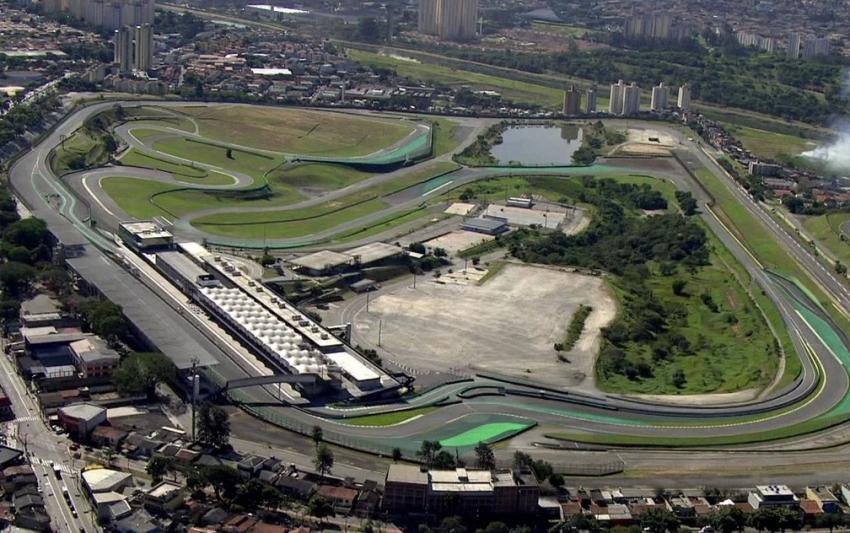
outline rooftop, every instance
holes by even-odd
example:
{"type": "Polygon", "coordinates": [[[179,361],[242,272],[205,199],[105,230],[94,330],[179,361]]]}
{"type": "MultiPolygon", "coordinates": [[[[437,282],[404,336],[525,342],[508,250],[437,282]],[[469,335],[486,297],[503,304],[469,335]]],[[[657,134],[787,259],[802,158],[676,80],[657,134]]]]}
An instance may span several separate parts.
{"type": "Polygon", "coordinates": [[[98,468],[82,472],[81,477],[89,489],[92,493],[113,491],[117,488],[126,483],[132,478],[132,474],[105,468],[98,468]]]}
{"type": "Polygon", "coordinates": [[[313,253],[308,255],[302,256],[290,261],[295,266],[317,271],[325,270],[334,268],[351,263],[352,257],[348,255],[328,250],[313,253]]]}
{"type": "Polygon", "coordinates": [[[159,499],[171,497],[175,492],[182,490],[182,485],[169,481],[162,481],[155,485],[149,490],[147,494],[149,497],[159,499]]]}
{"type": "Polygon", "coordinates": [[[99,361],[103,361],[116,360],[120,359],[120,355],[114,350],[108,347],[104,341],[96,337],[90,337],[70,343],[70,348],[75,355],[81,360],[88,363],[99,361]]]}
{"type": "Polygon", "coordinates": [[[377,379],[381,378],[379,374],[355,356],[345,351],[326,354],[327,359],[334,363],[350,376],[356,381],[364,381],[377,379]]]}
{"type": "Polygon", "coordinates": [[[507,220],[503,218],[491,217],[486,218],[474,218],[465,220],[462,225],[465,227],[490,231],[494,231],[504,227],[507,223],[507,220]]]}
{"type": "Polygon", "coordinates": [[[173,235],[156,223],[151,221],[139,221],[141,222],[121,223],[120,227],[131,234],[139,238],[147,239],[158,238],[169,238],[173,235]]]}
{"type": "Polygon", "coordinates": [[[21,312],[24,317],[39,315],[58,314],[60,310],[59,302],[45,294],[38,294],[32,298],[21,303],[21,312]]]}
{"type": "Polygon", "coordinates": [[[428,473],[421,470],[419,465],[399,464],[390,464],[386,479],[387,482],[405,483],[412,484],[428,484],[428,473]]]}
{"type": "Polygon", "coordinates": [[[401,247],[381,242],[374,242],[346,251],[344,255],[351,257],[361,264],[367,264],[398,255],[402,254],[403,250],[401,247]]]}
{"type": "Polygon", "coordinates": [[[106,409],[95,405],[82,403],[83,404],[75,404],[59,408],[59,413],[69,417],[78,419],[91,420],[101,415],[106,413],[106,409]]]}
{"type": "Polygon", "coordinates": [[[189,280],[196,280],[204,276],[209,276],[209,273],[202,268],[184,254],[178,251],[165,251],[159,252],[155,255],[157,263],[163,262],[189,280]]]}

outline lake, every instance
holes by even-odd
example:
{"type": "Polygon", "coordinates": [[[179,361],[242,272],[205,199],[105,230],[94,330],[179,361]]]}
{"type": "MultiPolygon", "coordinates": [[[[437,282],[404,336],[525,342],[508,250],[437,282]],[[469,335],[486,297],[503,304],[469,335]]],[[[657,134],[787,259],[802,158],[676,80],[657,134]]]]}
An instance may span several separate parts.
{"type": "Polygon", "coordinates": [[[571,165],[573,154],[582,146],[582,130],[579,126],[568,125],[556,126],[535,125],[531,126],[510,126],[502,134],[502,143],[492,147],[489,153],[503,165],[508,165],[514,162],[528,166],[544,166],[571,165]]]}

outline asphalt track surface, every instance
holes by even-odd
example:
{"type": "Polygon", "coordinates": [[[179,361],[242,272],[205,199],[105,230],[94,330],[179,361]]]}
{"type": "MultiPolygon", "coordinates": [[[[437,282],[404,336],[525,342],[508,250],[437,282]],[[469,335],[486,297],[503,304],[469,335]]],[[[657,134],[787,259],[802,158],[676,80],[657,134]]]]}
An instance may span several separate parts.
{"type": "MultiPolygon", "coordinates": [[[[245,389],[239,393],[242,403],[285,426],[302,432],[317,424],[333,439],[353,447],[385,452],[396,446],[410,453],[425,439],[459,442],[473,430],[493,441],[513,435],[516,431],[494,434],[485,430],[521,426],[604,434],[677,437],[719,437],[775,431],[820,419],[838,422],[850,413],[847,403],[850,357],[842,336],[831,328],[827,315],[792,283],[765,272],[740,241],[712,214],[710,197],[688,172],[706,167],[726,183],[742,205],[761,221],[834,300],[835,307],[843,313],[850,312],[850,294],[842,284],[784,230],[728,178],[699,144],[687,140],[678,129],[653,124],[651,128],[668,130],[681,143],[675,149],[679,159],[612,159],[588,168],[538,169],[500,169],[464,168],[436,182],[413,187],[389,198],[390,207],[374,216],[381,218],[419,203],[430,195],[477,180],[508,174],[558,175],[643,173],[672,181],[679,189],[691,191],[703,207],[701,217],[750,274],[757,285],[775,302],[804,365],[800,377],[792,384],[747,404],[719,406],[682,406],[645,402],[610,395],[541,390],[533,384],[510,384],[498,379],[477,376],[470,381],[445,385],[401,404],[344,409],[325,407],[302,409],[279,406],[265,389],[245,389]],[[439,401],[451,403],[427,414],[393,426],[365,427],[347,425],[343,418],[409,407],[429,405],[439,401]]],[[[85,119],[115,103],[99,103],[74,112],[37,146],[15,163],[9,172],[13,187],[23,202],[57,234],[81,236],[107,254],[114,245],[110,238],[87,223],[89,219],[97,220],[97,228],[113,229],[126,217],[99,187],[99,180],[106,175],[173,181],[169,175],[143,169],[114,168],[83,172],[61,178],[54,176],[46,161],[52,148],[81,125],[85,119]]],[[[217,354],[225,380],[243,376],[248,373],[217,354]]],[[[176,231],[181,238],[193,239],[199,236],[179,224],[176,231]]],[[[384,175],[356,184],[360,188],[391,177],[384,175]]],[[[229,172],[237,184],[245,184],[243,177],[229,172]]],[[[364,223],[359,219],[345,226],[349,228],[364,223]]],[[[126,101],[125,106],[140,105],[126,101]]]]}

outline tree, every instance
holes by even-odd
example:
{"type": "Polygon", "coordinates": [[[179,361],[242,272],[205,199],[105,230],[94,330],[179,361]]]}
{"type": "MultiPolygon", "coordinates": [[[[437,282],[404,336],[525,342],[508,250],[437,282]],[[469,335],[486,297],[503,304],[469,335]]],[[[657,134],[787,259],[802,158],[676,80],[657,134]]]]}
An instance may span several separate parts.
{"type": "Polygon", "coordinates": [[[216,465],[202,468],[201,473],[206,486],[210,486],[213,490],[216,499],[228,508],[232,505],[234,499],[238,492],[242,479],[238,472],[234,469],[228,466],[222,465],[216,465]]]}
{"type": "Polygon", "coordinates": [[[684,386],[687,381],[686,377],[683,370],[680,368],[675,370],[671,378],[671,382],[675,387],[680,389],[684,386]]]}
{"type": "Polygon", "coordinates": [[[440,450],[435,456],[433,462],[433,467],[436,469],[449,469],[457,467],[456,463],[455,456],[449,452],[445,450],[440,450]]]}
{"type": "Polygon", "coordinates": [[[314,425],[311,433],[311,437],[314,442],[316,448],[318,448],[319,444],[323,441],[323,431],[321,427],[317,425],[314,425]]]}
{"type": "Polygon", "coordinates": [[[177,371],[173,362],[163,354],[158,352],[135,352],[121,360],[119,367],[113,372],[113,381],[119,392],[126,395],[143,394],[150,396],[154,394],[157,383],[162,382],[170,382],[176,379],[177,371]]]}
{"type": "Polygon", "coordinates": [[[197,414],[197,440],[204,445],[212,448],[218,450],[222,449],[228,445],[230,434],[230,427],[227,413],[221,407],[214,405],[209,402],[203,402],[200,407],[197,414]]]}
{"type": "Polygon", "coordinates": [[[320,519],[320,523],[326,517],[334,514],[333,507],[329,501],[320,496],[312,496],[308,502],[308,511],[310,515],[320,519]]]}
{"type": "Polygon", "coordinates": [[[485,442],[481,441],[475,448],[476,462],[478,467],[482,469],[490,470],[494,469],[496,465],[494,453],[491,447],[485,442]]]}
{"type": "Polygon", "coordinates": [[[442,445],[437,441],[433,441],[423,440],[419,450],[415,454],[421,458],[426,467],[431,468],[434,464],[437,453],[442,449],[442,445]]]}
{"type": "Polygon", "coordinates": [[[815,524],[817,528],[828,529],[832,533],[835,528],[841,526],[844,521],[842,515],[838,513],[822,513],[816,516],[815,524]]]}
{"type": "Polygon", "coordinates": [[[562,475],[558,473],[552,473],[548,478],[549,484],[558,489],[564,486],[565,481],[562,475]]]}
{"type": "Polygon", "coordinates": [[[316,471],[320,474],[321,478],[330,473],[334,464],[334,457],[332,452],[328,446],[323,443],[316,448],[316,453],[313,461],[316,471]]]}
{"type": "Polygon", "coordinates": [[[258,479],[253,478],[247,480],[239,486],[234,501],[234,503],[247,510],[253,511],[260,508],[265,507],[273,509],[277,508],[283,500],[283,495],[271,485],[258,479]]]}
{"type": "Polygon", "coordinates": [[[711,512],[706,518],[705,523],[713,528],[720,533],[731,533],[742,530],[746,523],[746,516],[742,510],[734,506],[720,506],[711,512]]]}
{"type": "Polygon", "coordinates": [[[26,264],[14,261],[10,261],[0,265],[0,286],[5,294],[13,297],[17,297],[28,291],[36,276],[36,270],[26,264]]]}
{"type": "Polygon", "coordinates": [[[154,483],[161,481],[172,465],[172,459],[164,456],[154,455],[148,462],[145,468],[146,473],[151,476],[154,483]]]}
{"type": "Polygon", "coordinates": [[[30,250],[34,250],[41,245],[49,245],[49,241],[50,235],[46,224],[43,220],[35,218],[26,218],[13,223],[6,228],[3,233],[3,242],[10,244],[24,247],[30,250]]]}
{"type": "Polygon", "coordinates": [[[358,22],[357,34],[359,39],[368,42],[377,42],[381,40],[381,30],[375,18],[371,17],[361,17],[358,22]]]}
{"type": "Polygon", "coordinates": [[[845,275],[847,272],[847,266],[842,263],[841,261],[837,260],[836,260],[834,264],[834,270],[837,274],[841,275],[845,275]]]}
{"type": "Polygon", "coordinates": [[[444,533],[466,533],[467,529],[462,520],[461,516],[447,516],[441,521],[439,530],[444,533]]]}
{"type": "Polygon", "coordinates": [[[680,522],[676,515],[666,509],[656,508],[651,508],[641,514],[639,518],[641,527],[648,533],[656,533],[677,532],[680,525],[680,522]]]}
{"type": "Polygon", "coordinates": [[[765,531],[775,532],[780,530],[780,525],[781,519],[776,509],[764,506],[763,506],[749,514],[746,525],[759,531],[765,531]]]}
{"type": "Polygon", "coordinates": [[[402,459],[402,452],[400,448],[397,447],[392,449],[392,458],[393,462],[397,463],[398,462],[402,459]]]}
{"type": "Polygon", "coordinates": [[[685,289],[687,283],[685,280],[678,278],[673,281],[672,286],[672,290],[675,295],[680,296],[686,296],[685,289]]]}
{"type": "Polygon", "coordinates": [[[532,462],[531,456],[525,453],[520,451],[515,451],[513,458],[513,467],[518,470],[529,468],[532,462]]]}

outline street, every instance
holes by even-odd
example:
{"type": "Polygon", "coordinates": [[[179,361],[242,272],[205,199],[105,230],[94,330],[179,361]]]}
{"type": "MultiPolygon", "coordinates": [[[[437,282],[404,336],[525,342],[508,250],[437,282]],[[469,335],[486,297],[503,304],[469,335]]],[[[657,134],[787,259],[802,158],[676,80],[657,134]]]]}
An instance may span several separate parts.
{"type": "Polygon", "coordinates": [[[79,474],[80,463],[75,465],[68,449],[69,440],[52,432],[43,419],[36,400],[27,388],[6,354],[0,357],[0,383],[10,399],[16,418],[4,425],[8,445],[23,449],[36,475],[45,506],[55,530],[96,532],[101,530],[95,523],[92,509],[81,488],[79,474]],[[60,466],[61,474],[59,478],[54,472],[51,462],[60,466]],[[62,493],[66,487],[70,496],[71,504],[66,501],[62,493]]]}

